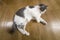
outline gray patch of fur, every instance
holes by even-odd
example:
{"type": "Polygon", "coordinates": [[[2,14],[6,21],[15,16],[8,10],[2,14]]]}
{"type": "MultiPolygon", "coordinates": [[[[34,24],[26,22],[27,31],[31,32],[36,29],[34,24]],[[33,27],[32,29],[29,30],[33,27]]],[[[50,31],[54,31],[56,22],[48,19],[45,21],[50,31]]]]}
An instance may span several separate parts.
{"type": "Polygon", "coordinates": [[[24,13],[25,7],[20,9],[16,12],[16,15],[21,16],[19,17],[24,17],[24,13]]]}
{"type": "Polygon", "coordinates": [[[24,25],[18,25],[16,26],[20,28],[20,29],[24,29],[24,25]]]}
{"type": "Polygon", "coordinates": [[[29,6],[29,8],[34,8],[34,6],[29,6]]]}

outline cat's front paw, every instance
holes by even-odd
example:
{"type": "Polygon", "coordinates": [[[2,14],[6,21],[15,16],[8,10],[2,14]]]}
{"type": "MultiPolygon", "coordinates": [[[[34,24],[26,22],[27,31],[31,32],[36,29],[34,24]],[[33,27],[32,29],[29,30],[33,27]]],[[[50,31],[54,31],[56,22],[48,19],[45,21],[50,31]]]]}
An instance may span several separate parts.
{"type": "Polygon", "coordinates": [[[46,20],[44,23],[47,24],[46,20]]]}
{"type": "Polygon", "coordinates": [[[41,24],[46,25],[48,23],[46,21],[42,22],[41,20],[40,23],[43,23],[41,24]]]}
{"type": "Polygon", "coordinates": [[[25,35],[29,36],[31,34],[29,32],[25,31],[25,35]]]}
{"type": "Polygon", "coordinates": [[[27,32],[26,35],[29,36],[31,34],[27,32]]]}

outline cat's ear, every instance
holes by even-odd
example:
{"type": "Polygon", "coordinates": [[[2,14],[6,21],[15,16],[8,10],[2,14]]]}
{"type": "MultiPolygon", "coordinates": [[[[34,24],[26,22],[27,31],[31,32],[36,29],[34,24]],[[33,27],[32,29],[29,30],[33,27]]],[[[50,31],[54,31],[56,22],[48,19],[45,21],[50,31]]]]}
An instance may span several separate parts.
{"type": "Polygon", "coordinates": [[[42,6],[49,7],[47,5],[43,4],[39,4],[40,8],[42,6]]]}

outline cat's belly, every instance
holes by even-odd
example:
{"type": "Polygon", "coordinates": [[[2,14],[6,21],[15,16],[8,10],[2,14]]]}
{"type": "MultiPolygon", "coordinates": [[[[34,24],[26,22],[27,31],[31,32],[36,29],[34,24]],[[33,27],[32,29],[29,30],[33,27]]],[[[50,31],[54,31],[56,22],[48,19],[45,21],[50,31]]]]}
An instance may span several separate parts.
{"type": "Polygon", "coordinates": [[[23,25],[26,21],[26,19],[22,17],[15,15],[14,20],[14,22],[18,25],[22,23],[23,25]]]}

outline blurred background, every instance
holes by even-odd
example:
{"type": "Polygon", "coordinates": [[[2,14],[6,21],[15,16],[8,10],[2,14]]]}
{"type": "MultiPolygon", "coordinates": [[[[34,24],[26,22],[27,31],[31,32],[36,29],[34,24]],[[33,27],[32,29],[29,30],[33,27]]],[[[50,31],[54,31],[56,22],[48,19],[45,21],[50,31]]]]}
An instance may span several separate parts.
{"type": "Polygon", "coordinates": [[[0,40],[60,40],[60,0],[0,0],[0,40]],[[27,24],[27,27],[26,29],[29,33],[30,31],[30,36],[26,36],[21,34],[20,32],[16,30],[14,33],[15,34],[12,34],[8,33],[9,30],[12,26],[13,21],[13,17],[17,10],[28,5],[34,5],[39,4],[42,3],[48,5],[48,8],[45,14],[42,15],[42,19],[43,18],[49,23],[47,25],[43,25],[40,23],[39,23],[32,21],[27,24]]]}

